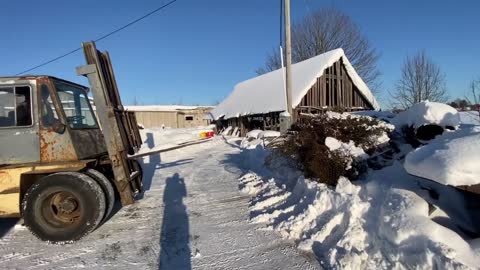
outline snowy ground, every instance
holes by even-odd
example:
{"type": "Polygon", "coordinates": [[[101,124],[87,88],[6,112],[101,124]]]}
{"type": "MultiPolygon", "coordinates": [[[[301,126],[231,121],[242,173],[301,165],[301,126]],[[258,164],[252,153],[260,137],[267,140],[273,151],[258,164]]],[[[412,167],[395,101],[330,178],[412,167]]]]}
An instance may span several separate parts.
{"type": "MultiPolygon", "coordinates": [[[[0,228],[0,269],[66,269],[79,268],[102,269],[297,269],[318,269],[318,263],[312,255],[298,250],[291,241],[283,240],[274,232],[259,230],[260,226],[249,222],[248,196],[239,192],[238,178],[245,173],[242,150],[238,146],[238,139],[223,140],[220,136],[211,141],[144,158],[145,186],[147,190],[144,197],[133,205],[117,210],[113,217],[97,230],[76,243],[64,245],[53,245],[37,240],[23,227],[19,225],[13,227],[15,220],[2,220],[0,228]]],[[[186,139],[196,138],[197,131],[193,129],[187,130],[145,131],[143,135],[152,132],[148,148],[153,148],[169,143],[177,143],[186,139]]]]}

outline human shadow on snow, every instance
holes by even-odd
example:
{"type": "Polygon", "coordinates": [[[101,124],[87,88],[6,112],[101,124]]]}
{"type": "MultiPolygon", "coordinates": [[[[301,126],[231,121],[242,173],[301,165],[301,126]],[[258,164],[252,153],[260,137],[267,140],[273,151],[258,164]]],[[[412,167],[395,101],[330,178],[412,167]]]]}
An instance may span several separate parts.
{"type": "Polygon", "coordinates": [[[187,194],[185,183],[183,178],[181,178],[177,172],[174,175],[166,179],[166,185],[163,196],[164,210],[160,238],[160,246],[159,269],[165,270],[168,269],[191,269],[191,252],[189,244],[189,223],[186,206],[183,201],[187,194]]]}

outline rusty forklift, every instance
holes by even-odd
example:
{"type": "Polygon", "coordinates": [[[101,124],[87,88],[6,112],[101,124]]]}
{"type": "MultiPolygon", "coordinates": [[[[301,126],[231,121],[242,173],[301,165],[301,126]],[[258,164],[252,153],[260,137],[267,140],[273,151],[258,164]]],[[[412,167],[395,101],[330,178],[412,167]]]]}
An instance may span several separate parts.
{"type": "Polygon", "coordinates": [[[142,192],[142,171],[138,162],[132,157],[141,146],[141,140],[136,120],[133,112],[125,111],[121,101],[108,52],[101,52],[97,50],[94,42],[87,42],[82,44],[87,65],[77,68],[77,74],[88,77],[90,88],[50,76],[34,76],[4,77],[0,78],[0,217],[23,217],[25,226],[40,239],[53,242],[75,241],[92,231],[110,217],[116,198],[120,199],[122,205],[133,204],[137,194],[142,192]],[[92,90],[95,112],[87,94],[92,90]]]}

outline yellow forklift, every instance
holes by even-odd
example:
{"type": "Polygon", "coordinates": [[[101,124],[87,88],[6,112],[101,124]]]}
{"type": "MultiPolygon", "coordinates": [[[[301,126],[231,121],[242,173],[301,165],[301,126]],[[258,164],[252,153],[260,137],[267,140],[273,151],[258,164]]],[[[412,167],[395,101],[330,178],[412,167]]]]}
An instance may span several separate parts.
{"type": "Polygon", "coordinates": [[[108,218],[118,197],[123,205],[133,204],[136,194],[142,192],[142,172],[138,162],[132,157],[141,146],[141,140],[136,120],[133,112],[125,111],[120,98],[108,52],[101,52],[96,49],[94,42],[87,42],[82,44],[87,65],[77,68],[77,74],[88,77],[90,88],[50,76],[0,77],[0,217],[22,217],[26,226],[34,235],[43,240],[58,242],[77,240],[94,230],[108,218]],[[93,93],[94,111],[88,94],[89,90],[93,93]]]}

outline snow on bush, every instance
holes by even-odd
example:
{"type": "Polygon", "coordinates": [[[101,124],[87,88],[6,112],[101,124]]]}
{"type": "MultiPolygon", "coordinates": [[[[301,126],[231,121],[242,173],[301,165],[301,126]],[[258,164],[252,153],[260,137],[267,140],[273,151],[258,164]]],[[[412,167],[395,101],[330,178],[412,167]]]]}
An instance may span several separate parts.
{"type": "Polygon", "coordinates": [[[460,117],[456,109],[446,104],[435,102],[423,101],[415,104],[407,110],[398,114],[391,122],[400,130],[403,126],[411,126],[416,129],[424,125],[434,124],[443,127],[441,128],[451,127],[455,128],[459,126],[460,122],[460,117]]]}
{"type": "Polygon", "coordinates": [[[438,182],[447,185],[456,186],[480,184],[480,127],[477,126],[449,133],[435,139],[427,145],[423,146],[408,154],[404,165],[406,170],[411,174],[438,182]]]}
{"type": "Polygon", "coordinates": [[[325,144],[331,152],[335,152],[339,154],[346,159],[347,164],[345,169],[348,170],[352,168],[352,162],[355,160],[363,160],[369,157],[362,148],[355,146],[355,143],[351,140],[347,143],[342,142],[332,137],[327,137],[325,140],[325,144]]]}
{"type": "Polygon", "coordinates": [[[318,181],[334,186],[340,176],[348,176],[351,178],[357,177],[364,169],[360,161],[358,166],[354,166],[353,163],[369,158],[366,153],[371,153],[379,146],[388,142],[389,140],[387,133],[392,131],[394,127],[384,122],[365,116],[352,115],[348,113],[343,113],[327,112],[318,116],[306,117],[294,125],[293,124],[291,134],[284,140],[279,141],[273,144],[278,151],[296,160],[300,166],[304,169],[306,176],[318,179],[318,181]]]}

